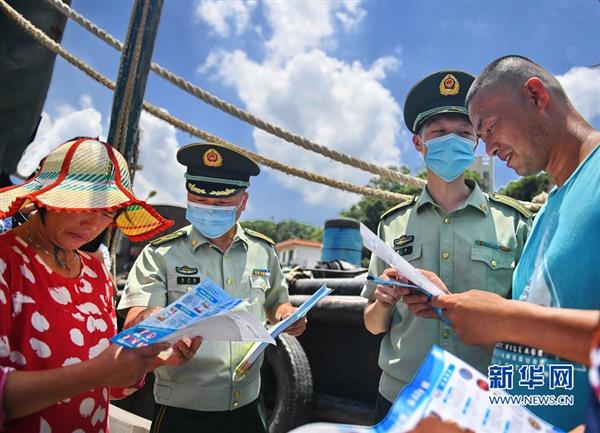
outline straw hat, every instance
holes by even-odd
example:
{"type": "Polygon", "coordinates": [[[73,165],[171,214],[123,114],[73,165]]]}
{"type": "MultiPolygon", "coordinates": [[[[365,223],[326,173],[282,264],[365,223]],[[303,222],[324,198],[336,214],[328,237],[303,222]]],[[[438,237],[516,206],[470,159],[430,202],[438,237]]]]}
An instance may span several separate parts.
{"type": "Polygon", "coordinates": [[[129,239],[136,242],[145,240],[170,227],[174,222],[164,218],[148,204],[136,198],[132,193],[128,166],[123,156],[111,146],[96,139],[80,137],[61,145],[49,154],[42,162],[40,170],[32,179],[21,185],[0,189],[0,218],[5,218],[17,212],[25,203],[32,202],[47,209],[76,213],[94,211],[111,211],[126,209],[116,219],[115,223],[129,239]]]}

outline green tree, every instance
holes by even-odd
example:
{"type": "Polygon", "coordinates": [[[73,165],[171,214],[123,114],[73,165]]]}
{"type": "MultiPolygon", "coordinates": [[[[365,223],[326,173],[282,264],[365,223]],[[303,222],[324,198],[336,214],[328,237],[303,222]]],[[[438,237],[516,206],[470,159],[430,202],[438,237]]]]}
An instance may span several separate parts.
{"type": "Polygon", "coordinates": [[[464,174],[465,174],[465,179],[469,179],[474,181],[477,182],[481,189],[484,185],[484,180],[482,176],[479,172],[473,170],[467,169],[464,174]]]}
{"type": "MultiPolygon", "coordinates": [[[[373,231],[376,232],[380,219],[381,215],[387,210],[398,204],[397,202],[365,196],[358,202],[354,204],[349,208],[340,212],[341,216],[357,219],[363,223],[373,231]]],[[[421,189],[417,187],[406,186],[396,181],[385,178],[377,177],[372,179],[368,182],[367,186],[408,195],[420,194],[421,189]]],[[[481,187],[483,184],[483,178],[478,172],[471,170],[465,170],[465,178],[475,180],[481,187]]],[[[368,265],[368,258],[371,254],[365,249],[363,249],[363,255],[362,266],[368,265]]],[[[427,171],[425,169],[416,176],[419,178],[427,180],[427,171]]],[[[410,169],[404,166],[399,169],[404,174],[410,174],[410,169]]],[[[389,167],[392,169],[398,169],[395,167],[389,167]]]]}
{"type": "MultiPolygon", "coordinates": [[[[373,231],[376,232],[381,215],[387,210],[398,204],[399,202],[366,196],[358,202],[354,204],[349,208],[340,212],[340,216],[353,218],[363,223],[373,231]]],[[[417,187],[407,186],[396,181],[385,178],[377,177],[371,179],[366,186],[408,195],[419,194],[421,189],[417,187]]],[[[363,247],[362,254],[362,266],[367,267],[369,262],[370,252],[363,247]]],[[[410,170],[406,167],[401,167],[400,170],[403,174],[410,174],[410,170]]],[[[426,179],[426,173],[425,171],[416,176],[421,178],[426,179]]],[[[390,167],[393,170],[398,168],[390,167]]]]}
{"type": "Polygon", "coordinates": [[[322,242],[322,228],[302,223],[292,220],[285,220],[277,222],[266,220],[248,220],[240,222],[243,227],[259,232],[271,238],[277,243],[289,239],[301,239],[322,242]]]}
{"type": "MultiPolygon", "coordinates": [[[[398,204],[397,202],[376,198],[366,196],[349,208],[340,212],[341,216],[353,218],[362,222],[373,231],[376,230],[381,216],[386,210],[398,204]]],[[[377,177],[371,179],[366,186],[408,195],[417,194],[421,192],[421,188],[404,185],[396,181],[385,178],[377,177]]],[[[483,184],[483,179],[480,173],[472,170],[465,170],[465,178],[475,180],[481,187],[483,184]]],[[[425,169],[416,176],[419,178],[427,180],[427,171],[425,169]]],[[[401,167],[400,171],[404,174],[410,174],[410,170],[406,167],[401,167]]],[[[394,166],[389,168],[396,169],[394,166]]]]}
{"type": "Polygon", "coordinates": [[[527,201],[531,201],[535,196],[544,191],[548,191],[553,184],[552,178],[546,173],[542,173],[537,175],[523,177],[516,181],[512,181],[499,191],[502,194],[504,194],[519,200],[527,201]]]}
{"type": "MultiPolygon", "coordinates": [[[[398,204],[398,202],[365,196],[358,202],[354,204],[348,209],[341,211],[340,215],[344,217],[354,218],[362,222],[373,231],[376,231],[381,215],[388,209],[398,204]]],[[[371,179],[366,186],[370,187],[408,195],[420,193],[420,188],[403,185],[397,181],[379,177],[371,179]]],[[[406,167],[401,167],[400,171],[404,174],[410,174],[410,170],[406,167]]],[[[417,177],[426,178],[426,172],[423,172],[417,177]]],[[[394,167],[389,167],[392,169],[398,169],[394,167]]]]}

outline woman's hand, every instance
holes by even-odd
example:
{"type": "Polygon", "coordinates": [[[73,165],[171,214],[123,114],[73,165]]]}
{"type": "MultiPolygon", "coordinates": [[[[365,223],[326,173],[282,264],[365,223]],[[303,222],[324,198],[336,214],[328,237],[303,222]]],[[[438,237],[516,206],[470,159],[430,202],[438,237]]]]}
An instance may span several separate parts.
{"type": "Polygon", "coordinates": [[[101,374],[103,385],[108,386],[127,387],[136,383],[149,371],[153,369],[159,354],[170,347],[169,343],[158,343],[146,347],[129,349],[123,347],[115,344],[112,344],[99,355],[91,361],[101,374]]]}

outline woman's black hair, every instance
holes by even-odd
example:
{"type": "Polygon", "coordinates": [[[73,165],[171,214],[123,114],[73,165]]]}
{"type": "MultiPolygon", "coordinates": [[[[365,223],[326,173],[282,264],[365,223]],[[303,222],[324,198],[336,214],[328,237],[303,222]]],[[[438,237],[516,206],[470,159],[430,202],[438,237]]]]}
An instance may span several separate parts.
{"type": "Polygon", "coordinates": [[[35,206],[37,207],[37,212],[39,215],[42,222],[43,224],[45,221],[45,216],[47,211],[48,210],[44,207],[35,206]]]}

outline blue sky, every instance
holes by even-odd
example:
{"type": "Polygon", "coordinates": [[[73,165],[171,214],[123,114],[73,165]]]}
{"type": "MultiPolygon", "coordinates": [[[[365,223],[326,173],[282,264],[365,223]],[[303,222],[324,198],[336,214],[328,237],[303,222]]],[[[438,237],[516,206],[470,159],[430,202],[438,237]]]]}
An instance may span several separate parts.
{"type": "MultiPolygon", "coordinates": [[[[247,1],[165,1],[153,57],[154,61],[216,95],[296,133],[346,153],[382,165],[407,165],[417,173],[423,168],[401,116],[406,93],[415,82],[437,69],[457,68],[476,74],[494,58],[511,53],[527,55],[558,76],[580,112],[596,127],[600,128],[600,68],[586,68],[600,63],[600,4],[597,0],[539,1],[322,1],[273,2],[247,1]]],[[[371,176],[358,170],[335,163],[260,132],[190,96],[151,73],[145,99],[207,131],[266,156],[334,178],[364,184],[371,176]]],[[[38,135],[19,167],[24,173],[53,146],[74,135],[108,135],[112,93],[58,58],[44,111],[45,116],[38,135]]],[[[360,198],[265,169],[250,187],[251,203],[243,218],[281,219],[290,218],[319,225],[360,198]]],[[[174,161],[176,148],[197,140],[148,115],[142,115],[141,161],[144,168],[136,177],[136,191],[144,197],[151,190],[159,191],[152,203],[184,203],[183,169],[174,161]]],[[[72,22],[67,23],[62,45],[109,77],[116,78],[120,54],[72,22]]],[[[72,7],[119,39],[124,39],[133,2],[119,1],[73,0],[72,7]]],[[[516,176],[499,161],[495,162],[497,188],[516,176]]]]}

